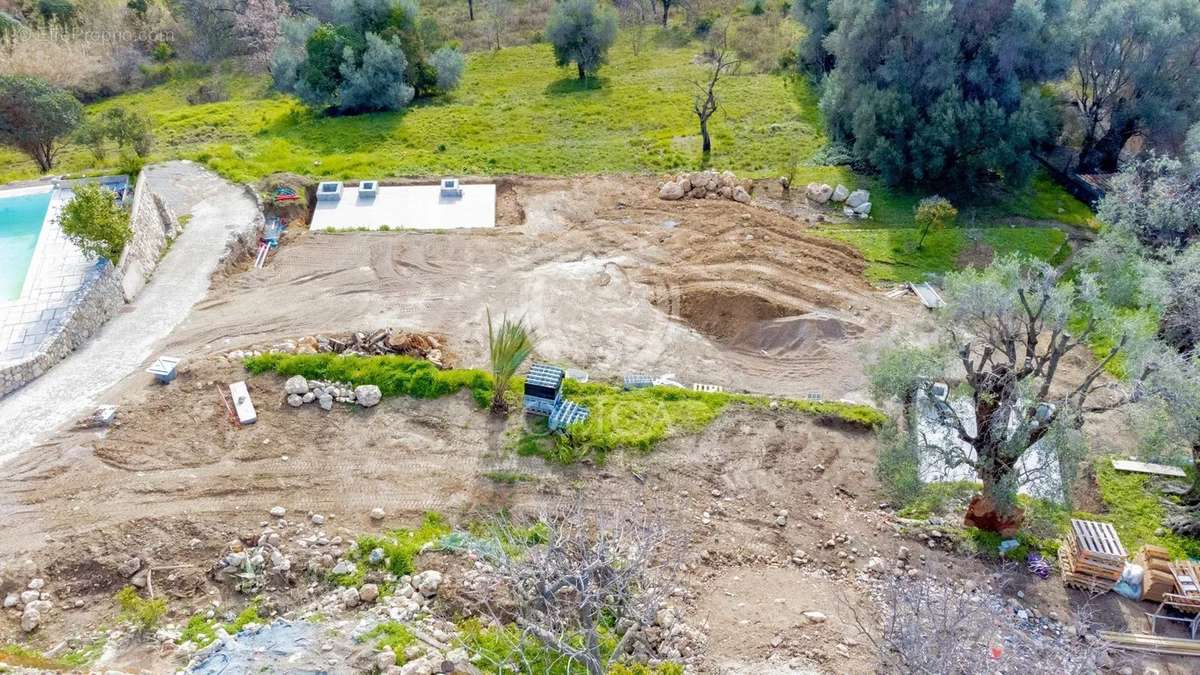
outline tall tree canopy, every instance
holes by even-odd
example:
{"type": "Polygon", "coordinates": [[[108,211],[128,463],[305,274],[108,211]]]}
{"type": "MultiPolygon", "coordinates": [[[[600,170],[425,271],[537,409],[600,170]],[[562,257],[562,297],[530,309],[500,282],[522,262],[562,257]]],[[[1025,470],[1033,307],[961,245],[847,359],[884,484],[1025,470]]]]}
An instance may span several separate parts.
{"type": "Polygon", "coordinates": [[[1071,76],[1074,103],[1081,119],[1082,137],[1078,166],[1081,173],[1117,172],[1120,155],[1127,142],[1137,134],[1156,140],[1177,141],[1200,113],[1200,3],[1193,0],[1077,0],[1071,14],[1071,27],[1078,40],[1071,76]]]}
{"type": "Polygon", "coordinates": [[[294,94],[311,107],[349,113],[402,109],[416,97],[434,95],[456,86],[464,63],[457,51],[441,43],[445,41],[420,18],[416,0],[343,0],[335,4],[335,16],[332,22],[322,23],[310,16],[284,20],[282,27],[283,37],[273,56],[272,74],[277,88],[294,94]]]}
{"type": "Polygon", "coordinates": [[[821,106],[833,137],[849,145],[859,160],[876,168],[888,182],[962,181],[998,177],[1017,183],[1032,169],[1031,147],[1052,137],[1052,115],[1035,84],[1064,74],[1069,52],[1062,27],[1067,0],[829,0],[827,15],[816,2],[802,3],[801,15],[814,22],[809,31],[830,31],[821,43],[834,65],[825,80],[821,106]]]}

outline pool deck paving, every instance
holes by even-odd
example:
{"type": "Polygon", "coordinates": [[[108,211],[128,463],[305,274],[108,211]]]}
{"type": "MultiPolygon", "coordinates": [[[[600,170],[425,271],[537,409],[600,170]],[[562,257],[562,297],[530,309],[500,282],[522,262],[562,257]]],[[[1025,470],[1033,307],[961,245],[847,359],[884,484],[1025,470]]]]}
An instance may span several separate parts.
{"type": "Polygon", "coordinates": [[[88,259],[62,233],[57,224],[58,212],[71,195],[70,190],[58,190],[53,197],[32,258],[20,299],[0,302],[0,364],[20,360],[37,351],[45,337],[51,333],[66,312],[73,296],[96,263],[88,259]]]}
{"type": "MultiPolygon", "coordinates": [[[[0,463],[34,444],[50,432],[90,412],[103,392],[133,373],[140,372],[161,347],[162,342],[209,290],[210,279],[232,233],[250,230],[261,216],[258,206],[243,188],[228,182],[199,165],[189,162],[172,162],[147,168],[143,177],[177,215],[190,214],[191,218],[138,297],[98,331],[91,340],[35,381],[0,399],[0,423],[7,432],[0,437],[0,463]]],[[[54,320],[53,312],[46,316],[32,311],[20,314],[36,326],[54,320]]]]}

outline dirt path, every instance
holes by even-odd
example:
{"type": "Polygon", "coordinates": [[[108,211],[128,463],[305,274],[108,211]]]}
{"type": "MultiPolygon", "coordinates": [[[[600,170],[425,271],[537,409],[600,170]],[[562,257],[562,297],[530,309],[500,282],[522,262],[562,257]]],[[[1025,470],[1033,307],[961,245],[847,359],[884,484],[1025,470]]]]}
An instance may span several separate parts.
{"type": "Polygon", "coordinates": [[[172,162],[147,168],[143,179],[149,181],[151,189],[159,193],[177,216],[193,216],[140,294],[81,348],[37,380],[0,401],[0,420],[4,421],[5,432],[0,439],[0,460],[24,449],[58,427],[87,413],[103,392],[143,366],[156,352],[162,340],[184,319],[209,288],[210,279],[230,233],[250,227],[258,216],[258,207],[241,188],[190,162],[172,162]]]}

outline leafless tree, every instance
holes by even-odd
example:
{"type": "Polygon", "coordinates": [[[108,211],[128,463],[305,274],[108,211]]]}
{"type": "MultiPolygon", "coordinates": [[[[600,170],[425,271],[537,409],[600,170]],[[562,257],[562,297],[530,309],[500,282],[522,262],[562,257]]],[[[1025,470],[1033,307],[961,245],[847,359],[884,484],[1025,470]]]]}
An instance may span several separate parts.
{"type": "Polygon", "coordinates": [[[693,110],[698,117],[702,141],[702,153],[707,156],[711,151],[711,139],[708,127],[708,122],[711,117],[718,109],[718,100],[716,94],[716,88],[721,76],[735,69],[739,62],[732,58],[724,31],[720,31],[719,35],[714,40],[713,54],[706,83],[694,82],[699,92],[694,99],[693,110]]]}
{"type": "Polygon", "coordinates": [[[512,0],[486,0],[486,7],[488,11],[488,32],[490,40],[494,49],[498,50],[502,48],[502,37],[507,33],[512,14],[512,0]]]}
{"type": "Polygon", "coordinates": [[[656,20],[654,0],[616,0],[614,3],[619,15],[623,33],[630,36],[632,50],[635,55],[639,55],[646,41],[647,27],[656,20]]]}
{"type": "MultiPolygon", "coordinates": [[[[876,651],[880,671],[935,675],[971,675],[997,673],[1052,674],[1073,675],[1100,672],[1107,649],[1102,642],[1085,640],[1072,636],[1051,634],[1036,627],[1026,626],[1005,601],[1000,591],[1009,584],[1011,569],[998,573],[990,588],[978,590],[924,576],[917,579],[898,577],[882,584],[872,604],[878,608],[878,614],[844,601],[853,622],[876,651]]],[[[1086,604],[1075,619],[1086,628],[1090,623],[1086,604]]]]}
{"type": "MultiPolygon", "coordinates": [[[[484,615],[513,629],[503,633],[515,642],[512,652],[528,659],[526,645],[537,645],[567,665],[583,666],[590,675],[600,675],[629,650],[641,630],[652,623],[674,585],[680,547],[663,524],[643,513],[591,512],[578,502],[574,506],[541,518],[536,542],[531,547],[529,531],[502,520],[495,528],[500,540],[486,557],[494,572],[483,576],[475,597],[484,615]],[[616,633],[616,646],[610,651],[601,649],[603,633],[610,628],[616,633]]],[[[539,672],[533,663],[522,664],[522,672],[539,672]]]]}

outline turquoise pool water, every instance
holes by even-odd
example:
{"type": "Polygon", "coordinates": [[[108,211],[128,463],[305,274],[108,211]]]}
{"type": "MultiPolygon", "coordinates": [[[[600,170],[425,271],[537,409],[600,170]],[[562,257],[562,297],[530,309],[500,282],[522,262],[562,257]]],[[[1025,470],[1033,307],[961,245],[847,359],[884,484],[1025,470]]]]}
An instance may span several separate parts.
{"type": "Polygon", "coordinates": [[[14,300],[19,297],[51,199],[51,190],[43,193],[6,197],[0,191],[0,301],[14,300]]]}

